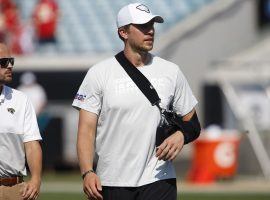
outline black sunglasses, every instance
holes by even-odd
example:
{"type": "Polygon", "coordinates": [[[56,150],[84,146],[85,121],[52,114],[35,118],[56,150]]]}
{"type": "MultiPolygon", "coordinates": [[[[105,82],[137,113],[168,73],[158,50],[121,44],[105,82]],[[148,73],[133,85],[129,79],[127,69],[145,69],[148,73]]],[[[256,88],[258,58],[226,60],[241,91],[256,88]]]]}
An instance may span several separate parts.
{"type": "Polygon", "coordinates": [[[7,68],[9,66],[9,62],[13,67],[14,65],[15,59],[11,57],[12,58],[0,58],[0,67],[3,68],[7,68]]]}

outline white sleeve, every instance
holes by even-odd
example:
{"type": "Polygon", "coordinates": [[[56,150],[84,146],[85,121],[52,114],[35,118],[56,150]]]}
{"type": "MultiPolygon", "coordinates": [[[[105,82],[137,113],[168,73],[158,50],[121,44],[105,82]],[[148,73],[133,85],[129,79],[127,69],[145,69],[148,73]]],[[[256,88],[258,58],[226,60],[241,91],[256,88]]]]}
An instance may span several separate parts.
{"type": "Polygon", "coordinates": [[[37,140],[41,140],[43,138],[41,138],[39,129],[35,112],[34,108],[32,104],[28,98],[27,97],[26,106],[25,114],[24,118],[23,131],[24,135],[23,138],[23,142],[25,142],[37,140]]]}
{"type": "Polygon", "coordinates": [[[190,87],[186,79],[183,74],[180,70],[178,70],[175,87],[175,90],[173,102],[173,109],[176,113],[181,115],[182,116],[183,116],[189,113],[196,105],[198,103],[192,92],[190,87]]]}
{"type": "Polygon", "coordinates": [[[95,69],[92,67],[87,73],[76,95],[72,104],[72,106],[78,109],[83,109],[96,114],[99,115],[100,109],[101,111],[102,97],[102,93],[100,81],[98,77],[99,77],[95,69]]]}

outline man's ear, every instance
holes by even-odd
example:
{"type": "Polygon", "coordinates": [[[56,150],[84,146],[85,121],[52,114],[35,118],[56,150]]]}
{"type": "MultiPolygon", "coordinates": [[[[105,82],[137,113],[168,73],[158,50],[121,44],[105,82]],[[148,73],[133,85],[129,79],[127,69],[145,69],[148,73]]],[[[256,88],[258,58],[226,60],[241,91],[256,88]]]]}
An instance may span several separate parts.
{"type": "Polygon", "coordinates": [[[118,33],[120,37],[121,36],[124,40],[128,39],[127,29],[123,27],[122,27],[118,29],[118,33]]]}

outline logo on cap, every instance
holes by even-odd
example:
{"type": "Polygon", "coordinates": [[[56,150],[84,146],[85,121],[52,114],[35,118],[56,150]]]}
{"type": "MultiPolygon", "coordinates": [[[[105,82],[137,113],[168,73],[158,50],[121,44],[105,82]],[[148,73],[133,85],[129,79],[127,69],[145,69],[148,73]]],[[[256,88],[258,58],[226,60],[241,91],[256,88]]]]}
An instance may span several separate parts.
{"type": "Polygon", "coordinates": [[[136,8],[141,11],[143,11],[147,13],[150,13],[150,11],[148,7],[142,4],[141,4],[136,7],[136,8]]]}

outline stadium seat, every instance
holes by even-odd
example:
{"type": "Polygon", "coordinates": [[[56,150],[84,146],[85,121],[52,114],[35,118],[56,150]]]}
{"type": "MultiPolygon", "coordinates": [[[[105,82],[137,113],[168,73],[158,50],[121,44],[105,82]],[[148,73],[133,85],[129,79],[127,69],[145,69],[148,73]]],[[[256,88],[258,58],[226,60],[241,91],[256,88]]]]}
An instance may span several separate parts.
{"type": "MultiPolygon", "coordinates": [[[[57,34],[57,43],[48,47],[38,49],[37,53],[46,53],[46,51],[61,53],[65,54],[74,53],[89,53],[93,52],[98,53],[107,53],[119,51],[122,47],[122,45],[118,38],[116,25],[115,22],[115,18],[119,9],[131,1],[125,0],[117,0],[113,1],[107,0],[100,1],[90,0],[57,0],[60,8],[60,17],[57,34]]],[[[161,33],[165,31],[188,16],[201,8],[205,5],[215,1],[213,0],[169,0],[165,1],[157,0],[143,0],[145,1],[139,1],[150,6],[153,13],[157,13],[164,17],[165,23],[161,26],[156,26],[157,32],[161,33]]],[[[17,1],[23,20],[30,20],[32,11],[37,1],[38,0],[28,0],[26,1],[17,1]]]]}

